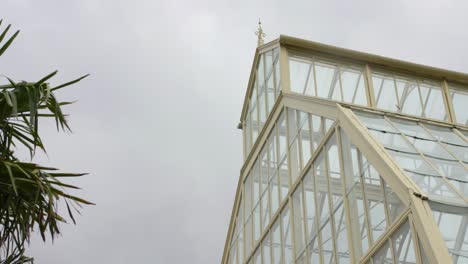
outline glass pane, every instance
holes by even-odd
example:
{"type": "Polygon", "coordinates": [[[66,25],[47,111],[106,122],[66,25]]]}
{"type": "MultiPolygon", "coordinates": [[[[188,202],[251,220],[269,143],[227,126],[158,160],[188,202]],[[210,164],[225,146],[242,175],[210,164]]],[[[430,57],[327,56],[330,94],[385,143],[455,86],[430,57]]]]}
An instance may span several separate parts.
{"type": "Polygon", "coordinates": [[[341,74],[341,82],[343,93],[343,98],[345,102],[354,103],[356,104],[367,105],[367,99],[365,93],[365,88],[364,77],[362,71],[357,69],[347,68],[343,68],[341,74]]]}
{"type": "Polygon", "coordinates": [[[423,101],[425,110],[425,117],[441,120],[447,120],[448,116],[447,115],[442,92],[440,86],[436,86],[435,84],[431,84],[421,83],[420,86],[423,101]]]}
{"type": "Polygon", "coordinates": [[[261,233],[261,225],[260,210],[260,206],[258,203],[254,209],[252,216],[254,227],[254,245],[257,243],[260,237],[261,233]]]}
{"type": "Polygon", "coordinates": [[[331,223],[330,219],[327,219],[321,230],[322,246],[322,254],[324,261],[324,263],[333,263],[335,258],[334,256],[333,249],[333,240],[332,236],[331,223]]]}
{"type": "MultiPolygon", "coordinates": [[[[317,62],[315,65],[315,71],[317,84],[318,96],[329,99],[333,99],[333,92],[336,86],[337,93],[340,90],[339,83],[337,76],[337,69],[335,65],[333,65],[321,62],[317,62]]],[[[341,99],[340,97],[336,99],[341,99]]]]}
{"type": "Polygon", "coordinates": [[[273,50],[274,68],[275,86],[276,93],[276,97],[279,95],[280,91],[280,74],[279,55],[279,48],[277,48],[273,50]]]}
{"type": "Polygon", "coordinates": [[[326,147],[327,151],[327,159],[329,178],[329,185],[330,187],[332,207],[335,208],[342,202],[343,198],[343,186],[341,176],[340,160],[338,152],[338,146],[336,143],[336,137],[337,136],[333,135],[328,142],[326,147]]]}
{"type": "Polygon", "coordinates": [[[233,246],[231,248],[229,255],[229,263],[233,264],[237,264],[237,241],[238,240],[234,241],[233,246]]]}
{"type": "Polygon", "coordinates": [[[384,191],[387,204],[388,208],[387,209],[388,214],[390,223],[393,223],[403,212],[405,208],[404,204],[403,204],[399,198],[391,188],[382,179],[385,189],[384,191]]]}
{"type": "Polygon", "coordinates": [[[270,182],[269,184],[271,201],[271,214],[272,218],[273,216],[277,211],[279,209],[280,201],[279,191],[280,191],[278,180],[278,175],[276,175],[270,182]]]}
{"type": "Polygon", "coordinates": [[[289,173],[287,163],[287,159],[286,156],[280,164],[279,172],[280,186],[280,199],[281,201],[285,200],[289,190],[289,173]]]}
{"type": "Polygon", "coordinates": [[[315,161],[313,167],[315,172],[316,182],[317,202],[320,215],[319,219],[321,224],[322,224],[328,221],[330,216],[328,186],[325,160],[322,152],[315,161]]]}
{"type": "Polygon", "coordinates": [[[310,129],[309,114],[306,114],[302,112],[301,113],[305,114],[305,120],[301,128],[300,127],[300,132],[299,136],[301,148],[302,158],[302,163],[301,170],[309,161],[311,157],[311,136],[312,134],[310,129]]]}
{"type": "Polygon", "coordinates": [[[261,199],[262,217],[261,224],[262,228],[262,232],[265,230],[269,223],[270,215],[270,211],[268,195],[268,191],[264,192],[262,197],[261,199]]]}
{"type": "Polygon", "coordinates": [[[335,239],[337,248],[336,250],[338,255],[337,262],[341,264],[341,263],[346,264],[350,264],[351,262],[348,244],[347,233],[347,229],[345,215],[344,207],[342,201],[336,210],[333,215],[335,226],[335,239]]]}
{"type": "Polygon", "coordinates": [[[389,242],[387,241],[375,254],[372,259],[373,259],[373,263],[386,264],[393,264],[392,254],[389,246],[389,242]]]}
{"type": "MultiPolygon", "coordinates": [[[[289,59],[290,82],[291,91],[298,93],[305,94],[306,86],[311,70],[311,62],[304,59],[296,58],[293,57],[289,59]]],[[[313,74],[312,77],[313,80],[313,74]]]]}
{"type": "Polygon", "coordinates": [[[307,234],[306,238],[307,242],[316,236],[317,232],[316,224],[316,211],[314,181],[313,171],[311,168],[306,175],[303,182],[304,186],[304,193],[305,211],[307,222],[306,229],[307,227],[307,234]]]}
{"type": "Polygon", "coordinates": [[[262,264],[261,261],[261,254],[260,250],[257,249],[255,253],[254,252],[253,262],[251,263],[256,264],[262,264]]]}
{"type": "Polygon", "coordinates": [[[450,89],[450,96],[452,100],[452,103],[457,123],[464,125],[468,125],[468,104],[465,102],[468,102],[468,91],[464,90],[450,89]]]}
{"type": "Polygon", "coordinates": [[[373,241],[376,242],[385,231],[387,226],[385,211],[385,207],[384,198],[383,194],[379,175],[372,165],[371,167],[364,157],[362,158],[363,162],[362,169],[363,181],[365,189],[365,193],[367,200],[368,211],[369,219],[369,223],[372,233],[373,241]]]}
{"type": "Polygon", "coordinates": [[[422,106],[420,98],[420,95],[417,83],[415,81],[401,78],[396,78],[396,82],[397,92],[399,96],[399,110],[404,113],[414,115],[421,116],[422,112],[422,106]]]}
{"type": "Polygon", "coordinates": [[[269,233],[262,242],[262,249],[263,263],[273,263],[271,257],[271,248],[270,233],[269,233]]]}
{"type": "Polygon", "coordinates": [[[412,263],[416,264],[416,256],[411,232],[409,224],[407,220],[392,236],[393,251],[395,256],[396,262],[398,264],[408,264],[412,263]]]}
{"type": "Polygon", "coordinates": [[[395,87],[395,83],[393,77],[377,74],[372,74],[372,79],[375,98],[376,103],[377,107],[383,109],[393,111],[398,111],[398,101],[396,96],[395,87]]]}
{"type": "Polygon", "coordinates": [[[289,223],[290,217],[289,208],[285,207],[281,214],[282,229],[283,249],[283,254],[285,263],[292,263],[293,259],[292,258],[293,254],[292,249],[291,229],[290,222],[289,223]]]}
{"type": "Polygon", "coordinates": [[[272,252],[272,259],[273,257],[272,263],[278,264],[282,263],[282,249],[281,242],[280,223],[279,218],[277,218],[277,219],[273,225],[272,230],[271,242],[272,252]]]}
{"type": "Polygon", "coordinates": [[[293,204],[293,209],[294,213],[293,216],[294,222],[295,240],[296,256],[297,256],[303,251],[304,251],[305,246],[304,231],[304,222],[305,220],[303,211],[302,188],[302,184],[300,184],[294,193],[292,198],[293,204]]]}

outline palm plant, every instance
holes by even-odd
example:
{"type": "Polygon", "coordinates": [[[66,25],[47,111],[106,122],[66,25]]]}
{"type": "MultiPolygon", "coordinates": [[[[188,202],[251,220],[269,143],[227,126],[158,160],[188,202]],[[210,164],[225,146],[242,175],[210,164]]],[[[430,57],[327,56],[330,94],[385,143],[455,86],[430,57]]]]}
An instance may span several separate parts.
{"type": "MultiPolygon", "coordinates": [[[[60,233],[59,224],[68,218],[75,223],[74,215],[83,204],[93,204],[83,199],[72,195],[66,192],[71,189],[78,189],[77,187],[60,181],[65,177],[78,177],[86,174],[80,173],[63,173],[54,168],[44,167],[34,163],[20,161],[14,152],[23,147],[28,150],[32,160],[37,150],[46,151],[38,131],[40,118],[54,118],[58,130],[71,131],[61,107],[71,102],[59,102],[55,95],[56,91],[78,82],[87,76],[51,88],[48,81],[58,73],[55,71],[36,82],[16,82],[6,77],[7,84],[0,86],[0,264],[13,263],[32,263],[34,259],[24,256],[25,246],[29,239],[32,232],[36,229],[45,242],[47,235],[53,239],[60,233]],[[66,207],[67,218],[59,212],[59,204],[66,207]]],[[[19,30],[7,38],[11,25],[7,25],[0,35],[0,58],[18,35],[19,30]]],[[[0,29],[2,24],[0,19],[0,29]]]]}

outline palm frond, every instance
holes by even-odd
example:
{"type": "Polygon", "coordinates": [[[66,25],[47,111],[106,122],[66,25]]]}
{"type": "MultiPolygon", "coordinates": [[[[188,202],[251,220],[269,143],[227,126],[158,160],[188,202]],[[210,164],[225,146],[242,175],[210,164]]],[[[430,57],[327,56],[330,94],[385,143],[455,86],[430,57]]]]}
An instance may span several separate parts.
{"type": "MultiPolygon", "coordinates": [[[[32,162],[22,162],[16,156],[14,151],[21,148],[28,150],[32,160],[37,149],[46,152],[45,147],[39,133],[39,120],[43,118],[51,118],[55,119],[57,130],[71,130],[62,108],[72,102],[60,102],[53,91],[72,85],[84,79],[87,75],[61,85],[51,88],[48,83],[58,72],[54,71],[35,82],[17,82],[7,77],[8,84],[0,86],[0,264],[13,263],[33,263],[33,259],[24,255],[25,243],[29,242],[31,234],[36,228],[44,241],[48,235],[53,239],[60,233],[59,224],[67,222],[66,217],[59,214],[59,204],[65,203],[68,215],[72,222],[76,223],[74,215],[82,205],[91,205],[94,204],[82,198],[69,194],[66,190],[79,189],[79,187],[60,181],[69,177],[79,177],[85,175],[84,173],[70,173],[60,172],[53,168],[44,167],[32,162]]],[[[11,27],[9,24],[0,34],[0,56],[7,50],[18,35],[19,31],[8,37],[8,33],[11,27]]]]}

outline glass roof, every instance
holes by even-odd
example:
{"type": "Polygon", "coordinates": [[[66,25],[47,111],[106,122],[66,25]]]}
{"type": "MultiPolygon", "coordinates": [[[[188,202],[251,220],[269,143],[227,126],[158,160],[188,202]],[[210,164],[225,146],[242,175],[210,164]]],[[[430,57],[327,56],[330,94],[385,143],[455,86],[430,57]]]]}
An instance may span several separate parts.
{"type": "Polygon", "coordinates": [[[440,126],[424,124],[420,122],[381,115],[355,111],[361,121],[394,159],[408,177],[412,179],[431,200],[436,200],[440,202],[447,202],[466,203],[468,200],[468,181],[467,177],[468,171],[468,144],[466,138],[456,129],[440,126]]]}

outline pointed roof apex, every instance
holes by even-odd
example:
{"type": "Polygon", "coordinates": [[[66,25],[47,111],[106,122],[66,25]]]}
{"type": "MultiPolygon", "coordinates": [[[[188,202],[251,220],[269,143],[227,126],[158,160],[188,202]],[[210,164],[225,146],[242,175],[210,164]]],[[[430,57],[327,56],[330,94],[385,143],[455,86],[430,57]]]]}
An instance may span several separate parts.
{"type": "Polygon", "coordinates": [[[259,36],[258,37],[257,44],[258,47],[264,44],[264,40],[263,38],[267,35],[263,32],[262,25],[260,20],[259,18],[258,27],[258,28],[256,32],[255,31],[255,35],[259,36]]]}

